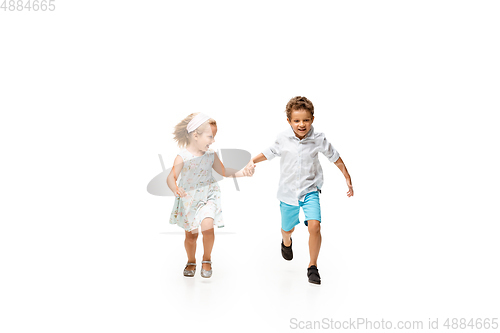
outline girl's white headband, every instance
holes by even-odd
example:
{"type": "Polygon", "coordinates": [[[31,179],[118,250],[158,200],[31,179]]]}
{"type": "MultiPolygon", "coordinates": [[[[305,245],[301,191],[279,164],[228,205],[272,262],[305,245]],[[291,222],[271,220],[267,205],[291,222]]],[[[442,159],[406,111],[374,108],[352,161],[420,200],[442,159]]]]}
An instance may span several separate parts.
{"type": "Polygon", "coordinates": [[[202,113],[199,113],[188,123],[187,128],[187,132],[190,133],[197,129],[197,128],[205,122],[210,119],[210,117],[202,113]]]}

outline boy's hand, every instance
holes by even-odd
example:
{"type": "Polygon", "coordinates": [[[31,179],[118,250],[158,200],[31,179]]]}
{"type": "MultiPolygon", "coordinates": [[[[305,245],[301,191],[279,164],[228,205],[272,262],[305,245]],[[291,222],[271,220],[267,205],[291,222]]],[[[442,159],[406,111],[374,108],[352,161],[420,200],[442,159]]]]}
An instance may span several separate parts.
{"type": "Polygon", "coordinates": [[[251,159],[249,162],[242,171],[243,171],[243,176],[249,177],[253,176],[253,175],[255,171],[255,165],[251,159]]]}
{"type": "Polygon", "coordinates": [[[348,193],[347,191],[347,196],[350,197],[354,195],[353,187],[351,182],[349,178],[348,180],[346,180],[347,185],[349,189],[348,193]]]}
{"type": "Polygon", "coordinates": [[[178,186],[177,193],[176,192],[177,196],[181,197],[185,197],[187,194],[185,192],[183,188],[179,187],[178,186]]]}

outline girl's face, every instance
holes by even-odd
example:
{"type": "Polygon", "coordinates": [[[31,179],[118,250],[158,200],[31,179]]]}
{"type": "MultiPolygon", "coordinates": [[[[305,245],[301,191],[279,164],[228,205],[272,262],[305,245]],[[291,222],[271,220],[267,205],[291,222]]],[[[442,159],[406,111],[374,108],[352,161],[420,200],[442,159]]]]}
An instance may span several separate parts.
{"type": "Polygon", "coordinates": [[[288,122],[291,126],[297,138],[302,139],[305,137],[310,130],[314,119],[310,112],[303,109],[298,110],[291,111],[291,119],[286,118],[288,122]]]}
{"type": "Polygon", "coordinates": [[[208,125],[205,129],[202,134],[198,134],[196,131],[195,138],[196,148],[204,152],[208,150],[210,145],[215,142],[215,136],[217,132],[217,126],[213,125],[208,125]]]}

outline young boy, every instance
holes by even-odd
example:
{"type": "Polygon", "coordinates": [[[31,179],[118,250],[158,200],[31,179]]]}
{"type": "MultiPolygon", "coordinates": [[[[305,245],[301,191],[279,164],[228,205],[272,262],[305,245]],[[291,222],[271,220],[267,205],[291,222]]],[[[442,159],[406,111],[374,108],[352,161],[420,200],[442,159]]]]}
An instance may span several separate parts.
{"type": "Polygon", "coordinates": [[[314,120],[314,108],[312,102],[305,97],[298,96],[291,99],[286,106],[287,120],[291,128],[284,132],[279,134],[274,144],[252,159],[253,164],[266,160],[270,160],[277,156],[281,156],[281,168],[279,186],[277,197],[280,201],[280,205],[282,220],[282,237],[281,250],[284,260],[292,260],[293,256],[291,235],[296,225],[300,224],[298,217],[301,206],[305,216],[304,224],[308,227],[310,260],[307,275],[310,283],[320,284],[321,280],[317,267],[317,260],[321,244],[321,235],[320,230],[321,214],[319,196],[323,182],[323,173],[318,157],[318,152],[322,153],[341,170],[346,179],[348,188],[347,197],[353,196],[353,189],[350,176],[339,154],[327,140],[324,134],[315,132],[312,124],[314,120]]]}

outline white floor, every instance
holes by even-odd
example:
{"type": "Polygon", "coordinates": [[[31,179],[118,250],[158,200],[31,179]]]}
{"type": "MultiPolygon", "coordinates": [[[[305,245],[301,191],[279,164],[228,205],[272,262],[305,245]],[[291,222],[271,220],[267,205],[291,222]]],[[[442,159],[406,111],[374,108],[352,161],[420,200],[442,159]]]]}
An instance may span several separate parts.
{"type": "MultiPolygon", "coordinates": [[[[447,318],[494,318],[500,309],[498,224],[491,210],[477,211],[487,202],[461,199],[462,193],[449,194],[439,202],[439,208],[409,193],[384,200],[384,187],[371,184],[367,187],[360,185],[353,198],[347,198],[342,187],[333,180],[321,196],[323,241],[318,264],[322,279],[321,287],[307,282],[306,271],[308,261],[307,230],[304,225],[297,226],[294,236],[294,259],[289,262],[282,259],[280,251],[280,222],[279,207],[272,191],[264,193],[256,200],[257,189],[267,182],[265,174],[273,175],[271,165],[253,179],[241,180],[239,193],[230,182],[221,182],[226,228],[217,229],[213,255],[213,278],[203,280],[197,271],[195,278],[186,278],[181,274],[186,262],[183,230],[168,223],[173,197],[152,197],[145,190],[145,182],[137,181],[129,191],[119,192],[131,184],[121,182],[127,171],[111,185],[117,195],[110,196],[111,191],[96,192],[78,202],[59,196],[59,211],[54,211],[49,198],[33,204],[32,210],[23,212],[18,223],[4,224],[2,235],[2,324],[11,332],[33,332],[38,327],[50,327],[52,332],[161,332],[182,331],[195,332],[207,327],[217,327],[217,332],[288,332],[316,321],[356,321],[360,318],[373,322],[421,321],[426,329],[429,319],[438,319],[442,325],[447,318]],[[50,215],[52,210],[54,219],[36,220],[37,214],[50,215]],[[462,201],[463,210],[447,210],[462,201]],[[93,209],[81,209],[89,204],[93,209]]],[[[197,259],[199,264],[202,254],[201,235],[198,241],[197,259]]]]}
{"type": "MultiPolygon", "coordinates": [[[[452,232],[454,240],[446,237],[446,233],[436,227],[433,235],[421,230],[429,225],[424,221],[420,227],[413,224],[414,220],[411,216],[398,219],[390,211],[384,216],[373,216],[373,220],[363,219],[365,212],[347,214],[339,212],[337,220],[326,204],[331,196],[323,195],[322,202],[324,211],[322,228],[323,240],[319,263],[322,285],[318,286],[308,283],[306,273],[308,261],[308,233],[304,225],[297,226],[294,236],[294,259],[289,262],[282,259],[280,251],[279,210],[267,209],[268,218],[256,221],[243,211],[237,227],[228,208],[228,227],[216,230],[216,240],[213,253],[213,278],[202,279],[198,271],[194,278],[183,278],[182,270],[186,261],[183,246],[184,235],[176,226],[167,226],[151,240],[158,250],[156,254],[158,274],[157,289],[148,286],[156,306],[150,305],[152,310],[159,311],[156,323],[152,328],[193,326],[201,329],[207,325],[216,326],[223,332],[238,330],[248,331],[285,332],[319,321],[321,325],[327,325],[324,320],[346,321],[363,319],[374,322],[391,321],[395,326],[398,321],[422,322],[423,328],[427,330],[429,320],[438,318],[442,324],[448,317],[497,316],[499,289],[495,282],[499,275],[498,268],[490,263],[495,260],[494,250],[497,246],[491,236],[482,236],[485,243],[467,247],[461,240],[471,239],[475,233],[458,227],[452,232]],[[168,322],[162,322],[159,318],[168,318],[168,322]],[[240,225],[251,225],[255,227],[244,228],[240,225]]],[[[347,211],[366,200],[361,198],[356,202],[346,198],[343,209],[347,211]]],[[[202,260],[201,235],[198,241],[197,259],[202,260]]],[[[235,193],[244,202],[247,194],[235,193]]]]}

